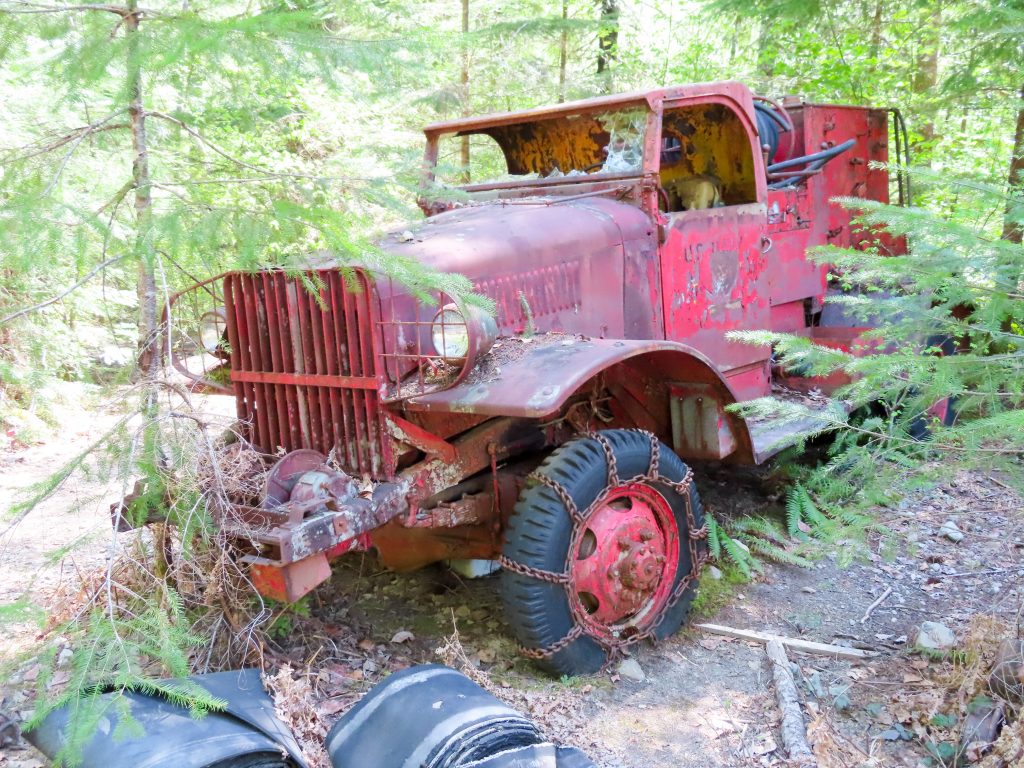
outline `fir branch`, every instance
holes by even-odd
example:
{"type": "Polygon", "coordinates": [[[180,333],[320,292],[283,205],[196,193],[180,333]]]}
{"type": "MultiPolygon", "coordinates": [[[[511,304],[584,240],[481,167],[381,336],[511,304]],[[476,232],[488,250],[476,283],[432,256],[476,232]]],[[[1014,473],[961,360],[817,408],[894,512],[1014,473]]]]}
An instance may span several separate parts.
{"type": "Polygon", "coordinates": [[[52,475],[40,483],[29,487],[28,490],[31,494],[28,498],[14,505],[7,510],[7,514],[14,517],[0,533],[0,537],[4,536],[20,524],[23,519],[42,502],[59,490],[72,474],[83,466],[88,459],[135,415],[130,413],[118,419],[114,426],[52,475]]]}
{"type": "Polygon", "coordinates": [[[103,270],[124,258],[127,253],[108,259],[94,268],[80,280],[54,296],[42,302],[17,311],[0,319],[0,326],[4,325],[13,320],[51,305],[59,301],[86,283],[103,270]]]}

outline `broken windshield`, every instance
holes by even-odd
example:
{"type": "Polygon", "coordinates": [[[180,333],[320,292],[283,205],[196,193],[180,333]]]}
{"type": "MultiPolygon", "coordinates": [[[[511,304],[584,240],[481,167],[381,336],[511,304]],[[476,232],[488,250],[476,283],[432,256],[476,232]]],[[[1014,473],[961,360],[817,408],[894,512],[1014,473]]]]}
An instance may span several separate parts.
{"type": "Polygon", "coordinates": [[[438,145],[438,159],[434,170],[436,182],[449,186],[474,185],[602,174],[640,173],[642,169],[644,137],[648,112],[641,108],[632,107],[593,114],[573,114],[478,129],[467,133],[441,135],[438,145]]]}

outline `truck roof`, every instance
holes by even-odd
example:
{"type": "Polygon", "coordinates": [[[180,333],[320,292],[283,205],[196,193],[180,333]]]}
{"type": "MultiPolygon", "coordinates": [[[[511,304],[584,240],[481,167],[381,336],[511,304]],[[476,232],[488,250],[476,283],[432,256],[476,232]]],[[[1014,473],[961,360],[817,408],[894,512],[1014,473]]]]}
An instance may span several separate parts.
{"type": "Polygon", "coordinates": [[[725,96],[741,102],[745,96],[749,98],[750,90],[746,85],[737,81],[715,81],[609,95],[517,111],[493,113],[432,123],[423,128],[426,135],[455,133],[514,123],[551,118],[563,115],[635,105],[643,103],[652,108],[663,101],[684,98],[707,96],[725,96]]]}

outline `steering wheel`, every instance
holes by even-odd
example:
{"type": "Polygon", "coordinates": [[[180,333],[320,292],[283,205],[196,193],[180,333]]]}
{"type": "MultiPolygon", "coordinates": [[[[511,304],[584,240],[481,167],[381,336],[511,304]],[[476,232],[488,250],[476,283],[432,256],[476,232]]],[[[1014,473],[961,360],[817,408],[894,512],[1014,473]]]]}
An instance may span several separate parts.
{"type": "Polygon", "coordinates": [[[664,213],[671,213],[671,204],[666,190],[659,184],[657,188],[659,203],[659,210],[664,213]]]}

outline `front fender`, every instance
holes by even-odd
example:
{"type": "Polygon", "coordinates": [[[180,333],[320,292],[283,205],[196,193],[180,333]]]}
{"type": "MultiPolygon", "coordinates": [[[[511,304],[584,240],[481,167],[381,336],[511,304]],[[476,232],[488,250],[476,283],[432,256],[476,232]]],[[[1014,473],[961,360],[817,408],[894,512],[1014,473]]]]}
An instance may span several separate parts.
{"type": "MultiPolygon", "coordinates": [[[[542,419],[557,414],[572,396],[600,373],[619,366],[635,369],[639,375],[662,384],[679,383],[708,386],[723,409],[738,399],[728,382],[705,356],[693,348],[672,341],[599,339],[561,334],[543,334],[528,340],[517,337],[501,339],[487,357],[457,386],[412,398],[404,403],[408,410],[429,413],[464,413],[487,416],[542,419]]],[[[750,451],[749,433],[744,419],[728,414],[726,418],[737,440],[741,455],[750,451]]],[[[659,432],[666,434],[670,425],[659,423],[659,432]]]]}

